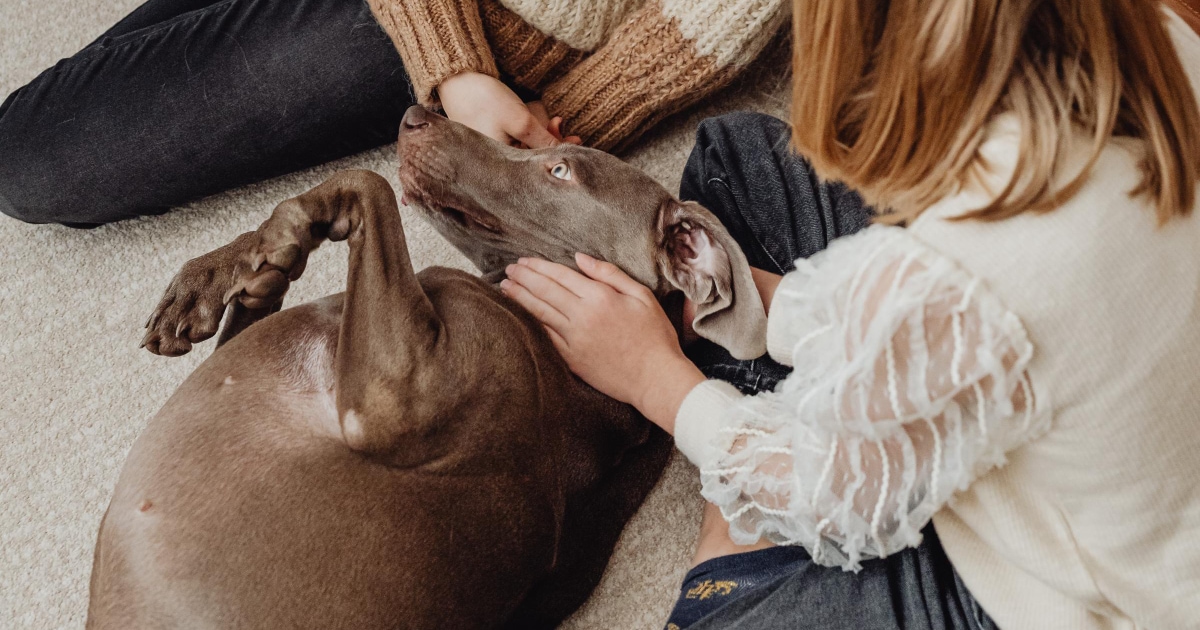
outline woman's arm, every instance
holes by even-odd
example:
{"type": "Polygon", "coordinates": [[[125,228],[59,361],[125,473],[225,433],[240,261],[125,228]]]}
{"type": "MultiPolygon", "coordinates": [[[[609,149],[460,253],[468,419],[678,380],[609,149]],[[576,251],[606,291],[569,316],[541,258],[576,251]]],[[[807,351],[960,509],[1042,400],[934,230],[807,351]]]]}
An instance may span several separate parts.
{"type": "Polygon", "coordinates": [[[599,283],[547,262],[515,266],[507,291],[544,321],[574,370],[599,389],[638,406],[646,416],[675,432],[677,446],[700,467],[705,498],[722,508],[735,542],[750,542],[765,536],[780,544],[805,544],[819,561],[856,569],[861,558],[885,555],[919,542],[921,529],[953,493],[1002,460],[1004,453],[1045,430],[1047,414],[1036,402],[1025,370],[1033,350],[1018,319],[973,278],[899,228],[878,226],[838,241],[785,277],[771,296],[768,330],[778,357],[795,365],[795,371],[774,391],[746,398],[725,382],[706,381],[682,359],[673,337],[645,304],[653,298],[613,299],[590,285],[623,286],[633,282],[614,268],[579,265],[599,283]],[[546,288],[553,277],[574,287],[562,295],[546,288]]]}
{"type": "Polygon", "coordinates": [[[538,259],[521,259],[506,269],[508,278],[501,282],[501,290],[519,303],[545,324],[552,340],[575,373],[598,390],[618,400],[638,407],[642,413],[669,433],[673,433],[676,411],[687,393],[706,378],[682,353],[676,331],[651,291],[626,275],[616,266],[581,253],[576,255],[577,264],[586,277],[562,265],[538,259]],[[591,333],[601,330],[611,332],[605,335],[591,333]],[[636,331],[636,334],[624,334],[620,331],[636,331]]]}
{"type": "Polygon", "coordinates": [[[580,136],[586,145],[609,150],[625,145],[664,118],[695,103],[726,85],[765,48],[788,18],[790,3],[784,0],[754,0],[739,2],[732,0],[651,0],[635,13],[597,50],[544,89],[543,99],[549,112],[565,119],[565,132],[580,136]]]}
{"type": "Polygon", "coordinates": [[[474,73],[495,79],[499,73],[488,43],[479,11],[477,0],[367,0],[378,22],[388,34],[400,54],[418,103],[434,109],[440,104],[436,88],[447,78],[463,73],[474,73]]]}
{"type": "Polygon", "coordinates": [[[442,107],[449,118],[466,125],[498,141],[537,148],[553,145],[562,139],[557,131],[561,120],[544,120],[544,110],[530,109],[514,92],[498,79],[499,73],[485,34],[477,0],[367,0],[376,18],[388,33],[400,54],[418,103],[431,108],[442,107]]]}
{"type": "Polygon", "coordinates": [[[699,385],[682,403],[676,423],[677,445],[700,467],[705,498],[722,508],[734,542],[766,536],[775,543],[805,544],[818,562],[856,569],[863,558],[884,556],[920,542],[920,531],[954,493],[1003,460],[1004,454],[1044,430],[1047,414],[1036,404],[1026,370],[1033,350],[1018,319],[977,280],[900,228],[877,226],[837,242],[784,278],[776,292],[768,332],[773,352],[794,365],[794,371],[775,391],[745,398],[729,386],[714,381],[699,385]]]}

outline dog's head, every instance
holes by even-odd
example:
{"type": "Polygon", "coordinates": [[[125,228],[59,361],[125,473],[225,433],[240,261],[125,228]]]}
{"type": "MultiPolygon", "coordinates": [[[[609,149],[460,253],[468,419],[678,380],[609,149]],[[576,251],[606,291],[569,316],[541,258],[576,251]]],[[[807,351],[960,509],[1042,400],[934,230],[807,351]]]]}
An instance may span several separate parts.
{"type": "Polygon", "coordinates": [[[523,256],[543,258],[573,267],[575,251],[611,262],[662,297],[678,289],[696,304],[694,331],[728,349],[736,358],[754,358],[765,352],[765,314],[744,255],[718,220],[699,204],[681,202],[643,172],[602,151],[566,144],[535,151],[510,147],[419,107],[412,107],[404,116],[399,136],[400,178],[407,204],[421,211],[446,238],[469,258],[488,280],[499,281],[505,267],[523,256]]]}

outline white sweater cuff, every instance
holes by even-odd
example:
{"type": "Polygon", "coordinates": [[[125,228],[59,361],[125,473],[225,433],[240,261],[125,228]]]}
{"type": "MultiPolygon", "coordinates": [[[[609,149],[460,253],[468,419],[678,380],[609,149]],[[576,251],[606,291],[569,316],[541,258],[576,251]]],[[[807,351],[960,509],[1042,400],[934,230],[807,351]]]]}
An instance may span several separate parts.
{"type": "Polygon", "coordinates": [[[731,406],[743,396],[732,384],[718,380],[706,380],[693,388],[684,399],[675,418],[675,446],[694,464],[700,467],[704,467],[710,464],[712,449],[711,444],[720,425],[722,417],[731,406]]]}
{"type": "Polygon", "coordinates": [[[766,343],[768,352],[771,358],[783,365],[789,366],[793,365],[791,338],[787,326],[781,323],[784,318],[780,316],[768,318],[766,343]]]}
{"type": "Polygon", "coordinates": [[[788,300],[784,298],[786,290],[797,288],[790,285],[802,284],[804,279],[798,274],[792,273],[784,275],[776,290],[768,318],[766,340],[767,350],[772,359],[781,364],[788,366],[793,366],[793,352],[795,345],[798,340],[793,322],[789,320],[789,315],[794,316],[794,313],[788,313],[788,300]]]}

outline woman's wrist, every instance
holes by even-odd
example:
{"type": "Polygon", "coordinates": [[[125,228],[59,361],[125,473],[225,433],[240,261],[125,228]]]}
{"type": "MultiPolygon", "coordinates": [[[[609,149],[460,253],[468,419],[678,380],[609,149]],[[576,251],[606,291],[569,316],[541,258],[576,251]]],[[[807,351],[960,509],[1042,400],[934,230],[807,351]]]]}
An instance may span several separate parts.
{"type": "MultiPolygon", "coordinates": [[[[684,399],[700,383],[707,380],[697,367],[681,355],[668,361],[663,369],[656,371],[657,376],[644,393],[641,401],[635,405],[643,415],[674,436],[675,418],[684,399]]],[[[752,267],[751,273],[765,311],[769,313],[774,294],[782,279],[780,275],[752,267]]],[[[695,311],[694,305],[686,299],[682,305],[681,328],[681,343],[685,345],[698,338],[691,326],[695,311]]]]}
{"type": "Polygon", "coordinates": [[[769,314],[772,301],[775,292],[782,279],[781,275],[776,274],[763,270],[757,268],[751,267],[751,274],[764,307],[765,312],[769,314]]]}
{"type": "Polygon", "coordinates": [[[445,98],[448,92],[452,100],[459,96],[461,92],[468,92],[474,89],[474,85],[485,78],[492,78],[488,75],[470,70],[465,70],[443,77],[435,87],[435,94],[445,108],[445,98]]]}
{"type": "Polygon", "coordinates": [[[683,401],[692,390],[707,379],[699,369],[682,355],[680,355],[660,364],[655,361],[654,377],[648,381],[640,399],[635,401],[635,406],[643,416],[670,434],[674,435],[676,415],[683,401]]]}
{"type": "MultiPolygon", "coordinates": [[[[448,118],[471,128],[502,143],[529,148],[540,148],[557,145],[561,140],[548,129],[550,120],[540,120],[511,88],[495,77],[475,71],[464,71],[445,78],[439,83],[437,90],[443,108],[448,118]]],[[[557,130],[561,120],[552,125],[557,130]]]]}

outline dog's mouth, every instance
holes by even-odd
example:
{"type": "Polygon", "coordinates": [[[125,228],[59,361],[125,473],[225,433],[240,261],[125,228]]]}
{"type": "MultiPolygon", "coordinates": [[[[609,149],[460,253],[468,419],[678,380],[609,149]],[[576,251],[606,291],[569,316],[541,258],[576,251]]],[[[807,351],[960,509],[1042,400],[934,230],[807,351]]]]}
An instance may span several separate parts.
{"type": "Polygon", "coordinates": [[[468,230],[479,230],[495,234],[501,234],[502,230],[493,216],[483,211],[469,211],[452,206],[442,206],[437,207],[441,214],[452,222],[468,230]]]}
{"type": "Polygon", "coordinates": [[[497,217],[486,211],[471,204],[465,204],[441,202],[434,202],[430,197],[415,190],[414,200],[416,204],[410,204],[407,194],[401,196],[401,203],[405,205],[413,205],[431,215],[439,216],[448,222],[468,231],[479,231],[497,235],[504,234],[497,217]]]}

